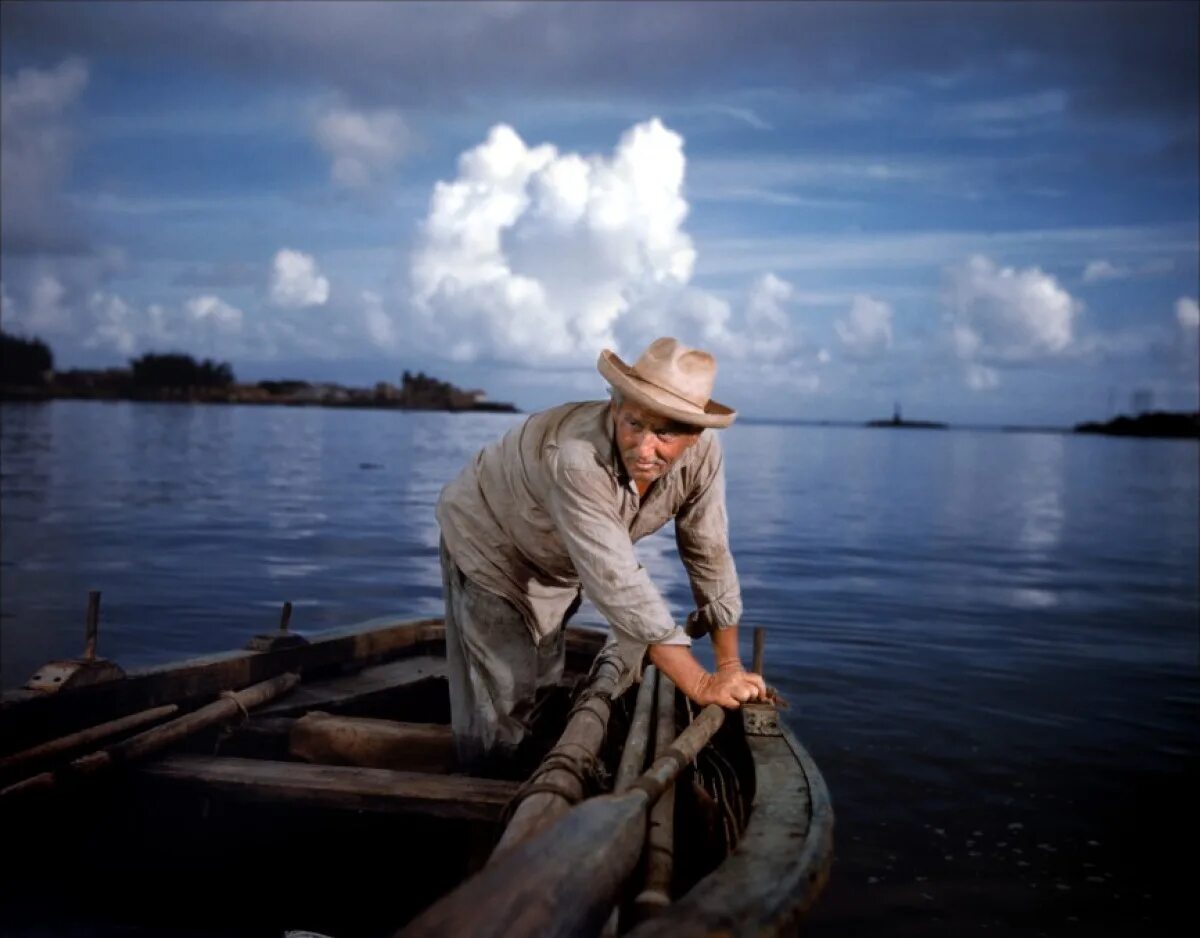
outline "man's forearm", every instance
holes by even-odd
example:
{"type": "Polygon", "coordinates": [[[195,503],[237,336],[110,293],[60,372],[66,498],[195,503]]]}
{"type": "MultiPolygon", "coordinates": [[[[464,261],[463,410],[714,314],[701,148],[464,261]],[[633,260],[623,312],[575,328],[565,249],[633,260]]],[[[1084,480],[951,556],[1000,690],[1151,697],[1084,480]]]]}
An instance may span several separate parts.
{"type": "Polygon", "coordinates": [[[651,644],[648,649],[650,661],[664,674],[688,697],[696,699],[698,689],[708,673],[692,653],[688,645],[651,644]]]}
{"type": "Polygon", "coordinates": [[[723,628],[713,628],[710,635],[714,650],[715,659],[718,671],[725,669],[742,667],[738,645],[738,628],[736,624],[723,628]]]}

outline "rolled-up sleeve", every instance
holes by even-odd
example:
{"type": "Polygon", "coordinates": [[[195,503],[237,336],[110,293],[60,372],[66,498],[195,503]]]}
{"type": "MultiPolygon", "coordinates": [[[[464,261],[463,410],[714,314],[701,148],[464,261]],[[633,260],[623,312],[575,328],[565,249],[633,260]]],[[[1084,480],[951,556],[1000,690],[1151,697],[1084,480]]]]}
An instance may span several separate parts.
{"type": "Polygon", "coordinates": [[[713,463],[704,480],[684,503],[676,517],[676,537],[679,553],[689,577],[696,608],[687,620],[687,634],[696,637],[707,634],[713,630],[735,625],[740,621],[743,609],[740,586],[728,541],[728,524],[725,499],[725,479],[722,452],[715,444],[710,457],[713,463]]]}
{"type": "Polygon", "coordinates": [[[639,659],[648,644],[691,644],[684,630],[675,625],[668,607],[637,558],[627,529],[614,507],[613,479],[601,470],[556,465],[547,508],[580,579],[584,592],[610,624],[624,651],[639,659]]]}

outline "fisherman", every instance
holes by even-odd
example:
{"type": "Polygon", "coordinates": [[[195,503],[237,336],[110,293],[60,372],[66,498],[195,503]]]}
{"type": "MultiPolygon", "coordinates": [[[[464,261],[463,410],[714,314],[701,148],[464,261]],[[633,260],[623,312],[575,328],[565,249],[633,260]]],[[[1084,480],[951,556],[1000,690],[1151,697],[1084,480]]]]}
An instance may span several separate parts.
{"type": "Polygon", "coordinates": [[[711,354],[663,337],[652,343],[631,368],[610,350],[601,351],[597,368],[610,385],[611,400],[565,404],[533,415],[478,453],[443,491],[438,502],[452,727],[460,763],[475,767],[511,764],[527,734],[537,691],[557,685],[563,670],[566,625],[585,594],[610,624],[610,643],[623,667],[623,687],[639,673],[645,655],[694,702],[736,708],[743,702],[767,698],[762,677],[744,670],[738,650],[737,627],[742,610],[739,582],[729,549],[722,450],[713,430],[731,425],[736,412],[710,399],[717,365],[711,354]],[[681,629],[635,554],[633,545],[674,518],[679,551],[697,607],[681,629]],[[711,635],[717,671],[709,673],[691,653],[689,636],[711,635]]]}

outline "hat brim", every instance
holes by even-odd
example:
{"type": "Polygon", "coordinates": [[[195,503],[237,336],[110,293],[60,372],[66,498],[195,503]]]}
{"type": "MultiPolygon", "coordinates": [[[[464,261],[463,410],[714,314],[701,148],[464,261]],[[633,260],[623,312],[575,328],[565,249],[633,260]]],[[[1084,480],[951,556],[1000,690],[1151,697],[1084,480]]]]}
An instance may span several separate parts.
{"type": "Polygon", "coordinates": [[[688,425],[706,428],[724,428],[732,424],[736,417],[736,411],[717,402],[710,400],[703,409],[685,403],[678,397],[640,379],[634,370],[608,349],[601,351],[597,364],[600,374],[626,398],[658,414],[688,425]]]}

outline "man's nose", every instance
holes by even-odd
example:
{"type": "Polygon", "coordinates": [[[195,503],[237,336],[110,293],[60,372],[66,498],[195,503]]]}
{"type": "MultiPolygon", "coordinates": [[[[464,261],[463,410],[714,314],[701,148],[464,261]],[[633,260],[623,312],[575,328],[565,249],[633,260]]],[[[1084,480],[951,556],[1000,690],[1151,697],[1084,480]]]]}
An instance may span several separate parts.
{"type": "Polygon", "coordinates": [[[656,437],[654,433],[644,430],[637,444],[637,451],[640,457],[647,460],[651,459],[655,457],[655,451],[656,437]]]}

